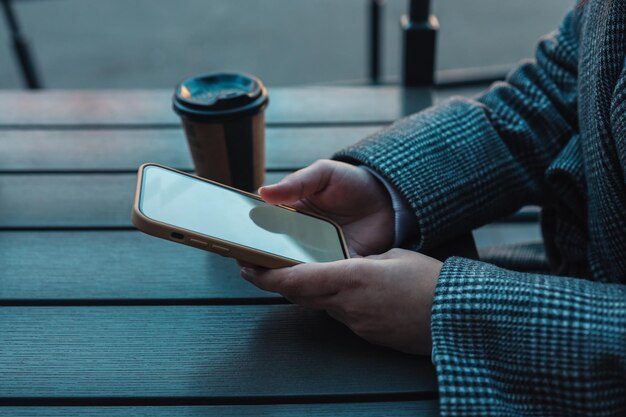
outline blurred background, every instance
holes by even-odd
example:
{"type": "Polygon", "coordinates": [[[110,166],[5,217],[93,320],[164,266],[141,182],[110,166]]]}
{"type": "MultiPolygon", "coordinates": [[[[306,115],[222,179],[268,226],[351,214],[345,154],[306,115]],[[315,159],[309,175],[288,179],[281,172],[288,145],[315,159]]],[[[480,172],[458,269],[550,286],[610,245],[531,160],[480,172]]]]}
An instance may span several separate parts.
{"type": "MultiPolygon", "coordinates": [[[[23,31],[28,38],[39,74],[46,88],[92,89],[111,88],[170,88],[186,76],[206,71],[225,70],[245,71],[257,75],[270,86],[328,83],[367,83],[368,67],[368,0],[181,0],[12,0],[23,31]]],[[[521,59],[530,56],[539,37],[557,27],[566,10],[574,4],[572,0],[434,0],[433,11],[440,23],[437,51],[437,76],[444,78],[453,70],[477,68],[491,73],[504,72],[521,59]]],[[[408,11],[407,0],[387,0],[382,20],[382,76],[386,82],[398,82],[400,78],[401,50],[400,16],[408,11]]],[[[23,86],[12,49],[6,20],[2,19],[0,26],[0,89],[15,89],[23,86]]]]}

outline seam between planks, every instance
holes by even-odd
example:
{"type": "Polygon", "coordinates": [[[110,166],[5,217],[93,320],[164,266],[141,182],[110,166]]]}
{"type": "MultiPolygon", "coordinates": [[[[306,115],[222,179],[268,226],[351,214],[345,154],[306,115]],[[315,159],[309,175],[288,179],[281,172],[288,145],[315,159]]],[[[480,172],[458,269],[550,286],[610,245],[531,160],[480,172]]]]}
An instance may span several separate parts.
{"type": "Polygon", "coordinates": [[[274,297],[255,297],[245,298],[241,297],[233,298],[190,298],[168,299],[61,299],[0,299],[0,307],[96,307],[106,306],[111,307],[144,306],[239,306],[262,305],[286,305],[293,304],[284,298],[278,295],[274,297]]]}
{"type": "MultiPolygon", "coordinates": [[[[181,123],[147,124],[95,124],[85,123],[71,124],[0,124],[0,130],[21,130],[25,131],[34,130],[65,130],[69,131],[76,130],[150,130],[173,129],[181,129],[181,123]]],[[[394,120],[369,120],[367,121],[342,121],[320,122],[270,122],[265,124],[266,128],[297,128],[320,127],[364,127],[377,126],[381,128],[396,121],[394,120]]]]}
{"type": "Polygon", "coordinates": [[[309,395],[287,396],[258,396],[236,397],[103,397],[14,397],[0,398],[0,406],[169,406],[192,405],[263,405],[296,404],[358,403],[421,401],[438,399],[438,393],[434,391],[426,392],[407,392],[376,394],[309,395]]]}

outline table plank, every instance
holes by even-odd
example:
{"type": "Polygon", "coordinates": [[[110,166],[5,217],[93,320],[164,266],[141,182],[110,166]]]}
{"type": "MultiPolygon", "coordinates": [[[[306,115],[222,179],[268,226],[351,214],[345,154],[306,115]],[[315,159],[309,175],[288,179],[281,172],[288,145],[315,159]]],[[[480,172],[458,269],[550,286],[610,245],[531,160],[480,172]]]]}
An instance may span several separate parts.
{"type": "Polygon", "coordinates": [[[57,416],[70,417],[74,416],[87,417],[124,417],[128,416],[139,417],[168,417],[172,416],[183,417],[225,417],[246,416],[255,417],[264,416],[281,417],[298,416],[321,417],[353,416],[358,417],[377,417],[385,415],[392,415],[398,417],[439,417],[438,401],[434,400],[419,401],[377,402],[355,403],[288,404],[230,406],[193,406],[143,407],[139,406],[125,407],[108,406],[104,407],[87,407],[83,406],[65,407],[4,407],[1,411],[13,417],[28,417],[57,416]]]}
{"type": "Polygon", "coordinates": [[[231,404],[239,398],[277,402],[289,398],[306,403],[306,396],[322,397],[358,401],[353,395],[385,395],[412,394],[434,398],[437,390],[435,371],[429,357],[412,356],[369,344],[323,313],[292,305],[253,305],[249,306],[136,306],[114,307],[4,307],[0,309],[0,333],[2,337],[2,354],[0,360],[0,405],[24,404],[30,398],[76,398],[91,399],[112,398],[139,398],[144,399],[185,397],[231,404]]]}
{"type": "Polygon", "coordinates": [[[0,232],[0,270],[3,274],[0,289],[0,305],[94,305],[221,304],[285,303],[284,299],[275,294],[259,290],[239,277],[239,269],[234,260],[182,245],[151,237],[137,231],[34,231],[0,232]]]}
{"type": "Polygon", "coordinates": [[[239,276],[239,268],[234,260],[186,246],[151,237],[138,231],[81,231],[77,232],[0,232],[0,269],[2,276],[0,287],[0,305],[101,304],[163,304],[174,303],[233,304],[245,304],[266,302],[283,303],[282,297],[258,289],[239,276]]]}
{"type": "MultiPolygon", "coordinates": [[[[116,174],[112,175],[100,174],[21,174],[0,175],[0,229],[95,228],[131,228],[130,215],[134,195],[136,174],[116,174]]],[[[267,173],[266,183],[276,183],[289,172],[278,171],[267,173]]],[[[521,214],[537,215],[537,207],[522,208],[521,214]]],[[[522,223],[519,228],[526,228],[522,223]]]]}
{"type": "Polygon", "coordinates": [[[540,224],[537,222],[515,222],[513,223],[497,223],[486,225],[473,231],[473,236],[477,247],[482,248],[519,243],[543,241],[540,224]]]}
{"type": "MultiPolygon", "coordinates": [[[[136,174],[116,174],[112,175],[100,174],[89,175],[75,174],[57,174],[53,175],[37,174],[0,175],[0,228],[108,228],[112,227],[123,228],[131,228],[130,216],[135,190],[136,174]]],[[[266,177],[266,183],[277,182],[287,174],[286,172],[271,172],[266,177]]]]}
{"type": "MultiPolygon", "coordinates": [[[[258,403],[270,415],[310,414],[315,415],[345,414],[374,415],[392,405],[394,414],[416,413],[417,399],[435,399],[437,392],[435,371],[428,357],[415,357],[370,345],[324,314],[284,303],[281,298],[255,289],[237,276],[237,268],[230,260],[142,235],[138,231],[0,232],[0,268],[3,272],[0,303],[20,305],[0,307],[0,330],[3,352],[0,358],[0,405],[137,405],[222,404],[222,409],[202,406],[204,412],[222,415],[258,414],[258,403]],[[355,408],[353,401],[369,401],[355,408]]],[[[191,166],[178,121],[170,106],[170,91],[58,92],[36,93],[0,92],[0,171],[0,227],[21,229],[74,228],[130,228],[130,212],[135,176],[131,171],[147,159],[187,169],[191,166]],[[129,173],[103,175],[111,171],[129,173]]],[[[428,90],[403,91],[397,88],[324,88],[272,89],[268,120],[268,166],[272,171],[267,182],[276,182],[291,169],[301,167],[376,130],[380,126],[431,104],[428,90]]],[[[80,407],[89,413],[108,414],[111,408],[80,407]]],[[[429,401],[428,415],[436,415],[436,401],[429,401]]],[[[170,413],[172,408],[151,409],[145,413],[170,413]]],[[[199,413],[197,408],[185,407],[182,415],[199,413]]],[[[51,410],[19,407],[20,412],[51,410]]],[[[128,408],[118,408],[119,415],[127,415],[128,408]]]]}
{"type": "MultiPolygon", "coordinates": [[[[180,127],[167,129],[97,130],[0,130],[0,172],[39,171],[99,171],[136,171],[137,167],[145,162],[154,162],[184,170],[192,170],[193,168],[185,137],[180,127]]],[[[269,170],[294,170],[308,165],[317,159],[328,158],[335,152],[379,130],[382,126],[358,127],[288,128],[268,128],[266,135],[266,165],[269,170]]]]}
{"type": "MultiPolygon", "coordinates": [[[[8,91],[0,92],[0,125],[7,127],[66,126],[74,128],[81,126],[179,126],[178,117],[171,108],[172,90],[146,90],[66,91],[58,90],[38,92],[8,91]]],[[[267,112],[267,126],[285,124],[385,124],[429,106],[432,102],[430,88],[404,89],[398,86],[329,87],[311,86],[269,88],[270,102],[267,112]]]]}

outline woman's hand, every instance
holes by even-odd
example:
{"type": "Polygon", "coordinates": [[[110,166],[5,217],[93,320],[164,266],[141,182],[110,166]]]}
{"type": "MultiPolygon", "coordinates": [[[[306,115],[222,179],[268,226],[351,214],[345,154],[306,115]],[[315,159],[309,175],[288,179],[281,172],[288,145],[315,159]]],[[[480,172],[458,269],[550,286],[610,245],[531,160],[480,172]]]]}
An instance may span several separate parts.
{"type": "Polygon", "coordinates": [[[338,223],[342,228],[351,254],[364,256],[383,252],[391,248],[394,238],[394,212],[389,194],[380,181],[364,169],[345,163],[327,160],[321,160],[286,177],[277,184],[260,188],[259,194],[269,204],[284,204],[328,218],[338,223]]]}
{"type": "Polygon", "coordinates": [[[281,269],[267,270],[251,268],[242,268],[242,276],[261,289],[279,293],[292,302],[311,308],[325,310],[333,317],[347,325],[354,333],[372,343],[390,347],[404,352],[418,354],[430,354],[432,345],[430,329],[431,310],[435,289],[442,263],[434,259],[418,253],[394,248],[384,254],[327,263],[309,263],[281,269]]]}

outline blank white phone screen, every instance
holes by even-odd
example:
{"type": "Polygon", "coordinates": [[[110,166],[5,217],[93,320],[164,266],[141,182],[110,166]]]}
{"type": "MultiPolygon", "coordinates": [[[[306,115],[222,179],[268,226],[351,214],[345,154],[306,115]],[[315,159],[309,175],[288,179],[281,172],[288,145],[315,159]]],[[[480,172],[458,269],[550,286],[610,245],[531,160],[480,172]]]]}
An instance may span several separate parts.
{"type": "Polygon", "coordinates": [[[150,165],[144,168],[140,199],[140,210],[146,216],[157,221],[241,245],[302,262],[329,262],[345,258],[338,232],[334,225],[326,221],[265,203],[222,187],[165,169],[150,165]]]}

